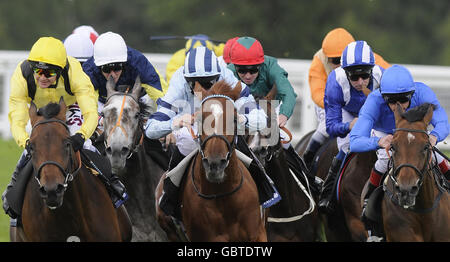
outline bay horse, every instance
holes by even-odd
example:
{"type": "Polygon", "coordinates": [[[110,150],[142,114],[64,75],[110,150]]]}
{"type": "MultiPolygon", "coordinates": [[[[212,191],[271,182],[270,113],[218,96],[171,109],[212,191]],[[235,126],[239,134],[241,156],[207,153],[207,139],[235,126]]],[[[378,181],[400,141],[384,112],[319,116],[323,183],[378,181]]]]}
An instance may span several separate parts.
{"type": "Polygon", "coordinates": [[[262,132],[247,136],[247,142],[250,148],[256,155],[265,168],[268,175],[273,181],[281,197],[281,201],[275,205],[270,207],[268,211],[266,226],[267,234],[269,242],[311,242],[319,239],[319,221],[316,203],[309,187],[307,178],[304,173],[301,182],[289,168],[286,154],[282,144],[286,142],[280,140],[280,129],[277,124],[276,114],[271,102],[276,97],[276,86],[274,86],[266,96],[258,100],[260,107],[265,109],[266,113],[271,120],[268,125],[272,131],[265,134],[262,132]]]}
{"type": "Polygon", "coordinates": [[[130,198],[124,203],[132,220],[133,230],[133,241],[157,242],[168,241],[166,234],[161,228],[156,220],[155,201],[154,193],[158,182],[164,171],[146,152],[146,150],[142,143],[144,134],[143,127],[145,121],[149,114],[148,108],[144,103],[139,101],[139,96],[142,90],[140,79],[138,76],[131,91],[116,91],[114,82],[112,78],[108,80],[106,85],[107,93],[107,99],[102,110],[104,131],[103,134],[105,153],[111,164],[113,172],[118,175],[125,186],[130,198]]]}
{"type": "MultiPolygon", "coordinates": [[[[233,90],[225,81],[219,81],[208,90],[203,89],[197,81],[194,90],[197,97],[203,98],[199,112],[195,114],[200,128],[198,137],[191,132],[199,144],[199,151],[190,164],[180,186],[181,219],[188,240],[196,242],[200,241],[207,242],[236,242],[267,241],[263,215],[259,202],[257,187],[245,165],[237,158],[235,149],[237,138],[237,113],[234,107],[234,101],[239,98],[241,90],[240,82],[233,90]]],[[[159,222],[169,226],[167,216],[159,209],[159,222]]],[[[160,197],[162,190],[162,181],[161,180],[156,193],[160,197]]]]}
{"type": "MultiPolygon", "coordinates": [[[[346,164],[340,172],[339,177],[337,194],[338,200],[335,213],[330,215],[321,214],[320,217],[323,223],[327,242],[347,242],[354,241],[361,242],[367,240],[367,233],[361,220],[360,217],[362,211],[360,198],[364,187],[370,175],[371,170],[377,158],[375,151],[361,153],[351,153],[346,164]]],[[[312,172],[321,179],[325,180],[333,158],[338,152],[336,138],[329,138],[316,153],[315,162],[312,167],[312,172]]],[[[311,131],[300,140],[296,147],[296,151],[302,155],[305,150],[314,131],[311,131]]]]}
{"type": "Polygon", "coordinates": [[[405,112],[398,103],[394,111],[396,128],[391,145],[391,169],[383,184],[384,195],[382,203],[382,220],[387,241],[401,241],[450,242],[450,203],[448,191],[442,187],[440,182],[443,178],[437,166],[432,162],[433,148],[430,143],[427,128],[432,118],[434,105],[426,103],[405,112]]]}
{"type": "Polygon", "coordinates": [[[75,153],[69,138],[70,134],[66,122],[66,105],[61,97],[59,104],[50,103],[38,111],[36,106],[32,101],[29,111],[32,129],[28,146],[30,150],[34,173],[30,177],[27,184],[22,211],[21,222],[12,233],[12,241],[39,241],[50,242],[73,241],[131,241],[131,224],[124,209],[115,209],[103,182],[92,174],[81,162],[79,152],[75,153]]]}

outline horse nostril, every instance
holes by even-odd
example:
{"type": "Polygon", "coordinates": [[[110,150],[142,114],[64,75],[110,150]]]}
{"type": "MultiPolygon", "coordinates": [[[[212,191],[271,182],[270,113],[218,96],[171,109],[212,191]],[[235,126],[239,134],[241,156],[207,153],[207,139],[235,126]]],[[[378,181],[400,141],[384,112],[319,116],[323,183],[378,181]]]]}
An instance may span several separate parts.
{"type": "Polygon", "coordinates": [[[413,186],[411,189],[411,194],[416,195],[418,193],[419,187],[417,186],[413,186]]]}
{"type": "Polygon", "coordinates": [[[64,192],[66,188],[64,185],[60,184],[57,186],[56,193],[59,194],[60,194],[64,192]]]}
{"type": "Polygon", "coordinates": [[[39,190],[41,197],[43,197],[47,196],[47,193],[44,187],[42,185],[39,189],[39,190]]]}
{"type": "Polygon", "coordinates": [[[111,155],[112,154],[112,150],[111,147],[107,147],[105,150],[106,154],[111,155]]]}
{"type": "Polygon", "coordinates": [[[220,166],[222,167],[226,167],[227,165],[227,160],[226,159],[222,159],[220,162],[220,166]]]}

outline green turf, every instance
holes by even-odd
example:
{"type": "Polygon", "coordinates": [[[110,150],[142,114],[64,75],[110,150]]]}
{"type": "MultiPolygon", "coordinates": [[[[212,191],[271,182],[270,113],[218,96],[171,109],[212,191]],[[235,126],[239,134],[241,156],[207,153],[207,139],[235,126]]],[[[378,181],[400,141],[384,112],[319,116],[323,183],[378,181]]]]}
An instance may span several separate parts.
{"type": "MultiPolygon", "coordinates": [[[[6,140],[0,139],[0,195],[5,190],[6,186],[10,181],[11,175],[21,154],[23,150],[17,146],[17,144],[12,140],[6,140]]],[[[9,217],[4,213],[3,209],[0,209],[0,242],[9,242],[9,217]]]]}

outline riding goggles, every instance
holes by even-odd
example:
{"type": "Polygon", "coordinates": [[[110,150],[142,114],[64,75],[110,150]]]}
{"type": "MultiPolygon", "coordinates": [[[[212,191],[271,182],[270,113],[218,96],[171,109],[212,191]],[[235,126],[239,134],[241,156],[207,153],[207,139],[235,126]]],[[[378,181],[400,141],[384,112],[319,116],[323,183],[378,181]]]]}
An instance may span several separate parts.
{"type": "Polygon", "coordinates": [[[54,69],[47,69],[33,68],[33,72],[38,75],[40,76],[43,75],[47,78],[53,77],[58,75],[58,70],[54,69]]]}
{"type": "Polygon", "coordinates": [[[203,77],[185,77],[185,79],[189,85],[192,90],[193,90],[195,86],[195,82],[198,82],[203,88],[207,90],[211,88],[218,80],[220,76],[221,75],[213,75],[215,76],[203,77]]]}
{"type": "Polygon", "coordinates": [[[258,65],[242,66],[238,66],[236,65],[235,67],[237,72],[240,74],[247,74],[245,73],[255,74],[259,72],[259,70],[260,66],[258,65]]]}
{"type": "Polygon", "coordinates": [[[396,104],[397,102],[401,103],[405,103],[410,101],[414,93],[414,90],[406,93],[390,94],[383,94],[382,96],[386,103],[389,104],[396,104]]]}
{"type": "Polygon", "coordinates": [[[341,61],[341,57],[330,57],[329,60],[332,64],[339,65],[340,65],[341,61]]]}
{"type": "Polygon", "coordinates": [[[371,75],[371,73],[364,73],[360,74],[348,74],[349,79],[352,81],[358,81],[360,77],[361,78],[364,80],[368,79],[371,75]]]}
{"type": "Polygon", "coordinates": [[[109,73],[112,71],[117,72],[123,70],[124,67],[124,63],[110,63],[108,64],[107,64],[100,66],[101,71],[108,74],[109,73]]]}

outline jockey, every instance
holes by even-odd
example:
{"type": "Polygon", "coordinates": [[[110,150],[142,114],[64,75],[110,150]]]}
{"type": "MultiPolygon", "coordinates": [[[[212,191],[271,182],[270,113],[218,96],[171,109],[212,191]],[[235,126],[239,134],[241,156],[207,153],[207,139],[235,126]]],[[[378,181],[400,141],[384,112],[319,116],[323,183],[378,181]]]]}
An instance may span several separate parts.
{"type": "MultiPolygon", "coordinates": [[[[22,203],[17,203],[21,207],[13,208],[13,198],[20,199],[19,195],[25,192],[18,192],[20,187],[15,187],[17,178],[26,175],[32,170],[31,156],[28,147],[29,135],[26,131],[26,126],[29,120],[28,106],[32,101],[39,109],[51,102],[58,102],[62,96],[66,105],[71,105],[78,102],[82,115],[78,121],[67,122],[71,135],[70,139],[74,151],[78,151],[87,144],[97,125],[97,96],[88,77],[83,71],[79,62],[72,57],[66,55],[65,47],[61,41],[52,37],[40,37],[31,49],[28,58],[20,63],[16,68],[11,79],[11,91],[9,99],[9,112],[8,117],[11,127],[11,132],[14,139],[20,147],[25,148],[19,160],[10,182],[2,196],[4,211],[12,218],[19,216],[22,203]]],[[[114,179],[110,173],[104,175],[110,175],[109,180],[114,179]]],[[[67,110],[67,116],[73,113],[67,110]]]]}
{"type": "Polygon", "coordinates": [[[81,65],[93,56],[94,50],[94,45],[91,40],[91,39],[86,36],[87,35],[79,34],[70,34],[64,41],[64,45],[66,49],[67,55],[76,58],[81,64],[81,65]]]}
{"type": "MultiPolygon", "coordinates": [[[[436,106],[430,123],[434,127],[429,134],[429,138],[431,146],[435,146],[437,142],[441,142],[449,135],[450,129],[447,114],[440,104],[435,94],[432,89],[423,83],[414,81],[408,69],[399,65],[394,65],[385,71],[381,79],[381,83],[379,91],[373,92],[368,97],[364,105],[360,111],[359,118],[350,134],[350,150],[353,152],[363,152],[377,150],[377,160],[371,172],[369,180],[367,193],[364,197],[363,213],[361,219],[365,222],[367,230],[371,230],[365,215],[366,206],[371,193],[380,185],[381,181],[382,175],[388,171],[389,156],[385,149],[390,147],[395,127],[395,121],[393,109],[398,101],[404,110],[408,110],[424,103],[430,103],[436,106]]],[[[450,165],[441,155],[435,154],[440,169],[447,179],[450,179],[450,165]]]]}
{"type": "MultiPolygon", "coordinates": [[[[341,65],[341,54],[347,45],[355,41],[353,37],[349,32],[342,28],[337,28],[330,31],[323,40],[322,44],[322,48],[315,53],[309,70],[309,75],[308,79],[311,96],[315,104],[316,117],[318,121],[318,125],[308,144],[304,153],[303,158],[308,168],[311,169],[314,156],[329,136],[326,130],[325,117],[324,102],[325,88],[328,75],[335,69],[341,65]]],[[[373,53],[375,58],[375,63],[385,69],[391,66],[382,57],[375,53],[373,53]]]]}
{"type": "MultiPolygon", "coordinates": [[[[214,53],[210,50],[203,46],[199,46],[187,54],[184,65],[175,72],[170,83],[169,89],[166,95],[158,101],[158,111],[151,115],[145,127],[145,133],[149,138],[154,139],[162,138],[172,132],[176,139],[176,143],[177,147],[171,157],[169,170],[171,170],[180,163],[182,159],[186,157],[196,150],[198,146],[187,127],[193,125],[194,131],[197,128],[194,122],[193,114],[200,105],[200,99],[194,95],[193,91],[196,81],[205,89],[209,89],[217,81],[224,80],[234,88],[239,81],[234,77],[232,72],[223,65],[219,63],[214,53]]],[[[241,97],[234,102],[238,112],[238,128],[241,129],[245,126],[251,131],[255,131],[260,130],[266,127],[267,117],[263,110],[257,108],[254,99],[246,85],[242,84],[241,97]]],[[[176,211],[178,188],[182,178],[178,179],[171,177],[167,177],[164,182],[164,193],[160,201],[160,207],[167,214],[173,216],[176,211]]]]}
{"type": "Polygon", "coordinates": [[[198,34],[193,36],[186,42],[185,47],[175,52],[170,59],[166,67],[166,77],[167,83],[170,83],[172,76],[180,67],[184,65],[186,55],[190,51],[195,48],[199,46],[204,46],[209,49],[213,51],[217,57],[221,56],[224,48],[224,44],[215,45],[210,41],[208,36],[202,34],[198,34]]]}
{"type": "Polygon", "coordinates": [[[337,68],[330,73],[326,85],[324,99],[324,104],[326,116],[326,129],[328,134],[332,137],[337,137],[338,154],[334,157],[326,178],[319,199],[319,211],[330,214],[334,212],[336,199],[334,196],[337,180],[337,175],[344,159],[349,150],[349,138],[348,134],[356,122],[359,111],[364,103],[368,94],[379,87],[382,74],[385,69],[375,64],[375,57],[369,45],[364,41],[356,41],[347,45],[342,54],[342,66],[337,68]]]}
{"type": "MultiPolygon", "coordinates": [[[[281,102],[279,106],[276,110],[278,115],[277,120],[279,126],[284,127],[291,116],[295,107],[297,95],[294,90],[288,79],[288,74],[278,63],[276,58],[265,55],[261,43],[256,39],[252,37],[240,37],[232,44],[231,53],[231,62],[228,66],[238,78],[248,86],[252,95],[256,97],[265,97],[275,85],[277,89],[276,99],[281,102]]],[[[282,144],[288,157],[289,163],[293,163],[295,173],[301,170],[299,161],[302,161],[290,143],[282,144]]],[[[309,177],[310,183],[316,192],[320,192],[320,183],[316,181],[314,177],[309,177]]],[[[280,130],[280,135],[283,140],[288,136],[283,130],[280,130]]]]}
{"type": "MultiPolygon", "coordinates": [[[[106,85],[107,79],[112,76],[117,87],[123,85],[133,87],[136,78],[139,76],[142,83],[143,91],[140,97],[140,101],[145,103],[155,110],[156,108],[156,101],[164,95],[167,91],[168,87],[167,83],[157,70],[142,53],[132,48],[127,46],[123,38],[119,34],[111,32],[106,32],[98,37],[94,45],[94,55],[83,64],[83,69],[90,78],[95,90],[99,92],[98,112],[101,113],[107,96],[106,85]]],[[[164,168],[167,166],[168,158],[162,150],[161,142],[155,140],[144,139],[144,144],[147,149],[146,151],[158,164],[164,168]]],[[[102,129],[102,119],[99,119],[99,128],[102,129]]]]}
{"type": "Polygon", "coordinates": [[[93,44],[94,44],[99,35],[95,29],[91,26],[87,25],[82,25],[77,27],[73,30],[72,34],[81,34],[86,36],[90,38],[93,44]]]}

